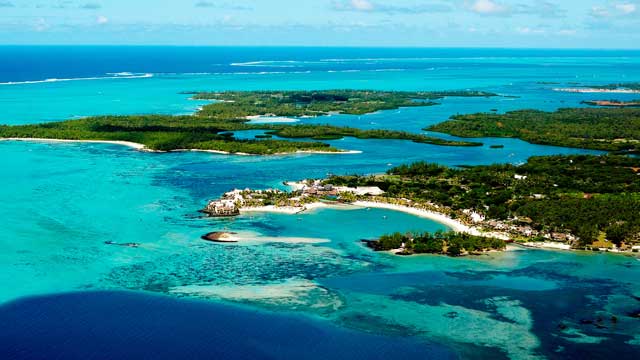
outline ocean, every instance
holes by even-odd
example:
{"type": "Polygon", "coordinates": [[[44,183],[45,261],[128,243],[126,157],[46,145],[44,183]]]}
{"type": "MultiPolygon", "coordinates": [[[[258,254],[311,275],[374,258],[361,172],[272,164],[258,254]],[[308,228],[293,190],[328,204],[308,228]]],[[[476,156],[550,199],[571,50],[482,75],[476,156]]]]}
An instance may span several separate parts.
{"type": "MultiPolygon", "coordinates": [[[[196,153],[152,154],[115,145],[97,144],[0,142],[0,246],[0,355],[8,359],[92,358],[301,358],[605,358],[615,353],[618,358],[636,358],[640,353],[640,323],[632,316],[640,307],[640,261],[634,257],[606,254],[525,250],[461,259],[427,256],[403,258],[369,252],[359,240],[394,231],[447,229],[437,222],[387,210],[317,210],[302,215],[258,214],[227,220],[202,218],[197,211],[209,200],[235,188],[281,188],[283,181],[338,174],[378,174],[398,164],[423,160],[451,166],[522,162],[534,155],[599,153],[594,151],[535,145],[514,139],[482,139],[482,148],[443,147],[397,140],[361,140],[348,138],[329,142],[339,148],[363,152],[347,155],[232,156],[196,153]],[[216,245],[200,241],[201,234],[218,230],[252,232],[257,241],[239,245],[216,245]],[[327,240],[316,244],[260,241],[263,236],[327,240]],[[107,245],[106,241],[140,243],[139,249],[107,245]],[[584,324],[600,316],[606,328],[584,324]]],[[[425,126],[446,120],[451,115],[493,110],[539,109],[544,111],[580,106],[597,95],[559,92],[553,88],[640,81],[640,52],[580,50],[181,47],[52,47],[0,46],[0,123],[9,125],[48,122],[104,114],[190,114],[206,102],[192,101],[184,92],[204,90],[306,89],[481,90],[506,95],[498,98],[444,98],[438,106],[387,111],[361,116],[335,115],[299,121],[421,132],[425,126]]]]}

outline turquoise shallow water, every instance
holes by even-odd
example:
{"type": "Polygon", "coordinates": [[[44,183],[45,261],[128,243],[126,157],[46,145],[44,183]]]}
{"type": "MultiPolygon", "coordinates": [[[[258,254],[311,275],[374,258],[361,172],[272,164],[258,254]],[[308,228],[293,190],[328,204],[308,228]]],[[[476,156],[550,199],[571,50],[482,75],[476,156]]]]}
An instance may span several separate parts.
{"type": "MultiPolygon", "coordinates": [[[[282,181],[337,174],[382,172],[394,165],[422,159],[452,166],[525,161],[530,156],[588,151],[534,145],[512,139],[483,139],[483,148],[442,147],[398,141],[344,139],[332,142],[336,147],[363,152],[355,155],[299,155],[268,157],[247,157],[192,153],[150,154],[115,145],[0,142],[0,216],[4,222],[0,235],[0,301],[7,302],[33,295],[54,295],[54,304],[60,292],[107,290],[128,290],[246,305],[251,309],[314,318],[314,324],[332,324],[323,331],[336,335],[335,325],[355,332],[407,338],[413,355],[415,344],[438,344],[455,356],[466,358],[604,357],[614,349],[623,359],[638,355],[640,325],[631,315],[640,307],[640,262],[635,258],[615,255],[524,250],[473,258],[457,259],[429,256],[404,258],[372,253],[358,242],[384,232],[444,229],[439,223],[385,210],[320,210],[298,216],[256,214],[229,220],[205,219],[197,212],[208,200],[236,187],[281,187],[282,181]],[[205,232],[223,230],[254,232],[256,241],[242,245],[214,245],[198,239],[205,232]],[[319,239],[329,241],[315,244],[265,241],[263,237],[319,239]],[[108,245],[104,242],[141,243],[139,248],[108,245]],[[584,323],[602,318],[602,328],[584,323]],[[505,149],[489,149],[490,144],[505,144],[505,149]]],[[[0,86],[0,123],[11,124],[48,121],[98,114],[161,113],[188,113],[200,106],[180,91],[228,89],[373,88],[404,90],[473,88],[517,96],[492,98],[447,98],[439,106],[383,112],[364,116],[336,116],[301,120],[371,128],[389,128],[414,131],[458,113],[526,108],[551,109],[575,105],[594,96],[554,92],[544,81],[598,83],[640,80],[639,57],[633,53],[614,56],[550,54],[477,58],[470,49],[463,59],[413,54],[410,59],[376,58],[370,52],[349,61],[342,53],[299,55],[299,62],[243,64],[285,55],[277,52],[254,55],[246,48],[237,55],[211,55],[212,70],[201,64],[190,64],[194,69],[147,69],[139,64],[72,74],[44,74],[2,79],[0,83],[51,78],[96,77],[110,71],[134,71],[154,77],[64,81],[0,86]]],[[[136,309],[137,300],[115,296],[126,306],[136,309]]],[[[380,341],[364,337],[363,345],[380,341]]],[[[176,309],[192,305],[176,301],[176,309]]]]}

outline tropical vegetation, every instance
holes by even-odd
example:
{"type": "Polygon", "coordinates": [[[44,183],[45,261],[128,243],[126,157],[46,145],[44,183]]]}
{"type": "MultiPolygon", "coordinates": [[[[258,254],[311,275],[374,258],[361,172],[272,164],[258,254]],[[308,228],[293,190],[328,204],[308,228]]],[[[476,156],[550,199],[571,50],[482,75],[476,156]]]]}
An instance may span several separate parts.
{"type": "Polygon", "coordinates": [[[603,237],[618,244],[638,242],[640,231],[640,159],[626,156],[579,156],[566,156],[533,157],[521,166],[509,165],[496,165],[461,168],[451,168],[423,162],[400,166],[390,170],[386,175],[364,176],[336,176],[326,179],[327,183],[352,187],[363,186],[377,186],[386,192],[383,196],[390,199],[404,199],[416,203],[432,203],[444,211],[448,209],[460,215],[463,210],[471,210],[484,216],[489,220],[511,221],[528,226],[538,231],[569,233],[579,238],[582,246],[586,246],[603,237]]]}
{"type": "Polygon", "coordinates": [[[512,137],[521,139],[532,143],[590,149],[613,151],[640,151],[640,108],[569,108],[551,112],[546,112],[535,110],[525,110],[509,112],[505,114],[485,113],[453,116],[449,121],[431,126],[425,130],[442,132],[461,137],[512,137]]]}
{"type": "Polygon", "coordinates": [[[493,250],[505,250],[506,244],[503,240],[480,236],[476,236],[464,233],[448,232],[444,233],[439,231],[434,233],[405,233],[407,234],[395,233],[381,236],[378,240],[372,241],[366,241],[367,246],[377,251],[399,250],[398,254],[402,255],[421,254],[445,254],[451,256],[459,256],[467,254],[473,254],[485,252],[493,250]]]}
{"type": "Polygon", "coordinates": [[[193,116],[143,115],[119,116],[101,116],[51,123],[14,126],[0,126],[0,138],[42,138],[51,139],[125,141],[139,143],[151,150],[166,151],[186,149],[226,151],[232,153],[271,154],[301,151],[340,151],[327,144],[317,141],[337,139],[348,136],[364,139],[400,139],[423,143],[454,146],[477,146],[482,144],[474,142],[449,140],[401,131],[387,130],[363,130],[354,128],[325,125],[254,124],[249,121],[248,116],[272,115],[287,116],[315,116],[337,112],[351,114],[362,114],[382,110],[393,109],[403,106],[430,106],[435,104],[432,100],[448,96],[493,96],[493,94],[481,92],[400,92],[341,90],[328,91],[244,92],[196,93],[193,98],[213,100],[193,116]],[[244,130],[267,130],[267,135],[259,135],[250,140],[235,138],[234,132],[244,130]],[[282,138],[307,139],[299,141],[289,141],[282,138]],[[281,139],[273,139],[274,134],[281,139]]]}

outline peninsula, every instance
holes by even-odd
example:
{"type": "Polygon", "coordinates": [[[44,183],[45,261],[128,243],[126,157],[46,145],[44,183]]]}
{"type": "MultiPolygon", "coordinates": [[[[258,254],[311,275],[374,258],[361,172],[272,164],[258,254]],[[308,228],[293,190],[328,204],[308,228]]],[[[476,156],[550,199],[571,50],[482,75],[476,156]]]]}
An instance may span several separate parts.
{"type": "Polygon", "coordinates": [[[590,101],[584,101],[581,103],[588,105],[594,106],[611,107],[640,107],[640,100],[625,101],[615,100],[594,100],[590,101]]]}
{"type": "Polygon", "coordinates": [[[436,235],[421,234],[383,235],[380,239],[366,242],[375,250],[392,250],[401,254],[424,253],[440,253],[452,255],[468,254],[504,249],[504,240],[512,240],[529,246],[616,251],[640,251],[640,164],[639,159],[622,156],[582,156],[567,156],[534,157],[522,166],[506,165],[481,166],[457,169],[422,162],[396,167],[383,175],[361,176],[334,176],[324,180],[306,181],[288,184],[295,188],[289,192],[277,190],[235,190],[210,203],[205,212],[215,215],[217,211],[241,212],[246,211],[275,211],[295,213],[326,204],[353,204],[358,206],[390,208],[432,218],[453,227],[454,232],[436,235]]]}
{"type": "Polygon", "coordinates": [[[538,144],[621,152],[636,152],[640,150],[640,108],[567,108],[552,112],[533,110],[512,111],[504,114],[484,113],[454,116],[448,121],[431,126],[424,130],[441,132],[465,138],[482,137],[507,137],[518,138],[529,142],[538,144]]]}
{"type": "Polygon", "coordinates": [[[610,93],[625,94],[640,93],[640,83],[618,83],[614,84],[610,84],[591,86],[586,86],[567,88],[556,88],[552,90],[556,91],[564,92],[583,93],[610,93]]]}
{"type": "Polygon", "coordinates": [[[432,100],[448,96],[493,96],[494,94],[473,91],[465,92],[398,92],[342,90],[338,91],[244,92],[200,93],[193,95],[197,99],[211,99],[213,103],[203,106],[195,115],[185,116],[151,115],[101,116],[50,123],[14,126],[0,126],[0,139],[64,140],[121,143],[151,151],[181,151],[190,150],[245,154],[276,154],[301,152],[342,153],[346,152],[316,140],[331,140],[349,136],[364,139],[397,139],[446,146],[479,146],[483,144],[475,142],[449,140],[425,135],[393,130],[363,130],[355,128],[326,125],[296,125],[261,123],[251,123],[250,118],[256,116],[320,116],[332,113],[361,114],[410,106],[431,106],[436,104],[432,100]],[[234,132],[245,130],[263,130],[268,133],[249,140],[235,138],[234,132]],[[291,141],[287,139],[306,139],[301,141],[291,141]]]}

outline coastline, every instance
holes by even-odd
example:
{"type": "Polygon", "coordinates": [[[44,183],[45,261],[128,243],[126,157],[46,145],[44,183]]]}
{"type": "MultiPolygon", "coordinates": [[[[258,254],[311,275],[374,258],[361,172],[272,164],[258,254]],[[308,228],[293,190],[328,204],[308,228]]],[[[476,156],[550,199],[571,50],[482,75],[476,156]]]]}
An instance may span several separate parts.
{"type": "Polygon", "coordinates": [[[253,213],[257,212],[276,213],[293,215],[321,208],[329,208],[341,210],[345,210],[357,208],[375,208],[403,212],[412,215],[432,220],[441,224],[447,226],[456,232],[474,235],[488,235],[477,228],[468,226],[444,214],[412,207],[399,205],[376,202],[364,201],[357,201],[352,203],[343,205],[331,204],[320,202],[311,203],[300,207],[280,207],[273,205],[257,207],[244,207],[240,209],[240,213],[253,213]]]}
{"type": "Polygon", "coordinates": [[[264,243],[277,243],[300,244],[318,244],[330,242],[330,239],[318,238],[296,237],[281,237],[267,236],[256,232],[246,231],[231,232],[229,231],[217,231],[202,236],[202,239],[209,242],[221,244],[242,245],[248,245],[264,243]]]}
{"type": "Polygon", "coordinates": [[[240,208],[240,213],[254,213],[258,212],[271,213],[275,213],[293,215],[312,210],[320,208],[340,208],[340,206],[334,205],[330,205],[325,203],[319,202],[315,202],[300,207],[286,206],[287,207],[273,205],[254,207],[244,207],[240,208]]]}
{"type": "Polygon", "coordinates": [[[60,139],[38,138],[0,138],[0,141],[17,141],[24,142],[65,143],[91,143],[106,144],[119,145],[129,147],[139,151],[154,152],[153,150],[146,149],[145,145],[138,143],[126,141],[110,140],[80,140],[60,139]]]}
{"type": "Polygon", "coordinates": [[[356,201],[351,205],[367,208],[375,208],[384,209],[402,212],[432,220],[449,227],[455,232],[466,233],[474,235],[479,235],[482,233],[476,228],[467,226],[461,222],[441,213],[420,209],[412,207],[378,202],[366,201],[356,201]]]}
{"type": "MultiPolygon", "coordinates": [[[[558,251],[580,251],[584,249],[575,249],[568,243],[555,240],[551,238],[541,242],[535,241],[529,236],[523,237],[494,228],[483,228],[480,224],[474,225],[471,221],[465,222],[450,216],[445,213],[412,206],[378,201],[359,200],[352,202],[324,202],[316,199],[315,202],[303,204],[294,204],[287,206],[270,205],[262,206],[251,206],[245,207],[237,205],[239,214],[256,213],[275,213],[289,215],[295,215],[321,208],[328,208],[340,210],[352,210],[368,208],[375,208],[401,212],[431,220],[449,228],[451,232],[486,238],[492,238],[515,244],[522,248],[553,250],[558,251]]],[[[301,191],[306,184],[298,182],[287,182],[284,184],[296,191],[301,191]]],[[[599,251],[628,254],[635,251],[617,251],[600,248],[599,251]]],[[[238,193],[230,192],[229,194],[239,195],[238,193]]],[[[397,248],[397,252],[402,250],[397,248]]]]}
{"type": "Polygon", "coordinates": [[[553,91],[559,92],[582,93],[607,93],[628,94],[640,94],[640,90],[626,89],[616,89],[594,88],[554,88],[553,91]]]}
{"type": "Polygon", "coordinates": [[[86,140],[64,139],[40,138],[0,138],[0,141],[38,142],[45,143],[83,143],[106,144],[119,145],[128,147],[142,152],[163,153],[190,152],[196,152],[209,153],[223,155],[254,156],[276,156],[302,154],[341,155],[361,154],[363,152],[357,150],[325,151],[302,150],[298,150],[294,152],[286,152],[270,154],[252,154],[240,152],[234,153],[218,150],[190,149],[178,149],[166,151],[148,149],[144,144],[127,141],[115,140],[86,140]]]}
{"type": "Polygon", "coordinates": [[[560,242],[547,241],[543,242],[528,242],[518,243],[518,245],[528,248],[542,249],[553,250],[561,250],[568,251],[572,250],[570,245],[560,242]]]}

